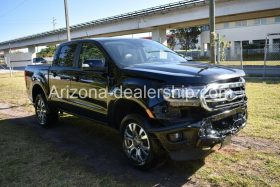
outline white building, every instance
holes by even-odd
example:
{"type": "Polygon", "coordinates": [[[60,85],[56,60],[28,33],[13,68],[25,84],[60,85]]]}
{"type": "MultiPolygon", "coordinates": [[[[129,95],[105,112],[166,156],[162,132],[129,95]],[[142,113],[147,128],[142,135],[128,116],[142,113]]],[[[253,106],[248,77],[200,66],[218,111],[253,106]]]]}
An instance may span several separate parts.
{"type": "MultiPolygon", "coordinates": [[[[243,48],[251,44],[258,49],[263,50],[265,45],[266,38],[269,34],[276,33],[280,34],[280,16],[278,17],[272,17],[242,21],[230,22],[219,24],[216,25],[216,31],[220,36],[222,38],[226,41],[228,41],[230,46],[229,51],[231,58],[235,57],[239,55],[240,51],[241,43],[243,46],[243,48]]],[[[209,31],[208,26],[205,26],[201,34],[200,39],[200,43],[202,51],[202,55],[208,55],[209,51],[209,31]]],[[[268,36],[268,41],[269,45],[274,47],[278,47],[279,52],[280,35],[268,36]]]]}

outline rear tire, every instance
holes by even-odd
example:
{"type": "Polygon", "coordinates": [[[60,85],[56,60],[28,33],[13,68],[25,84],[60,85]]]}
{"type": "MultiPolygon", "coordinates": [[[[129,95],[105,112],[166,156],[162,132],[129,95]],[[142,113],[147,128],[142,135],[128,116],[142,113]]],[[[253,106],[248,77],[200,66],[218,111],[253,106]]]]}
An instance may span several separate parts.
{"type": "Polygon", "coordinates": [[[48,128],[56,125],[56,123],[58,120],[58,110],[50,105],[42,94],[38,94],[36,97],[35,102],[35,111],[38,122],[38,123],[41,127],[48,128]]]}
{"type": "Polygon", "coordinates": [[[123,118],[121,123],[122,143],[123,150],[124,154],[131,164],[136,168],[146,170],[154,167],[161,162],[161,158],[164,154],[163,150],[160,146],[156,139],[149,134],[146,128],[149,126],[148,121],[142,116],[138,114],[130,114],[123,118]]]}

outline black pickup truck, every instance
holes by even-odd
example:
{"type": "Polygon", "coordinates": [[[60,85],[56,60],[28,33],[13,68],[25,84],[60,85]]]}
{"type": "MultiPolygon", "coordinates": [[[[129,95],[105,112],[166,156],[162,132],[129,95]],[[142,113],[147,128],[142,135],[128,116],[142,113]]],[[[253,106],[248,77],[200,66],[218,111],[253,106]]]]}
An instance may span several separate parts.
{"type": "Polygon", "coordinates": [[[122,134],[122,148],[129,161],[138,168],[149,168],[159,161],[163,155],[168,155],[175,160],[201,159],[211,153],[215,145],[222,147],[230,142],[231,136],[236,134],[246,125],[247,117],[247,98],[245,92],[245,75],[242,70],[196,62],[189,62],[166,47],[154,41],[141,39],[121,39],[106,38],[102,39],[90,39],[73,41],[61,44],[56,51],[52,65],[30,65],[25,70],[26,85],[29,98],[34,104],[38,123],[45,128],[55,125],[61,111],[88,118],[116,129],[122,134]]]}

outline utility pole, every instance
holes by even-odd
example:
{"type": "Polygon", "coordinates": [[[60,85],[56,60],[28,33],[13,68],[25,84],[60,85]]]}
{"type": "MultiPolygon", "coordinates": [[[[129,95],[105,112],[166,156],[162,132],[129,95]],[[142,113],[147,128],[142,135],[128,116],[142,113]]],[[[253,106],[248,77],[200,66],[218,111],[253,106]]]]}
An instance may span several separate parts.
{"type": "Polygon", "coordinates": [[[269,45],[268,47],[269,39],[269,34],[268,34],[265,41],[264,54],[264,68],[263,77],[267,76],[266,75],[266,71],[267,59],[267,54],[269,50],[269,45]]]}
{"type": "Polygon", "coordinates": [[[209,9],[209,17],[210,33],[210,63],[215,64],[216,62],[216,51],[215,47],[216,47],[215,43],[216,39],[215,26],[215,0],[210,0],[209,9]]]}
{"type": "Polygon", "coordinates": [[[55,17],[53,17],[52,22],[53,26],[53,30],[55,30],[55,25],[57,24],[56,21],[55,17]]]}
{"type": "Polygon", "coordinates": [[[243,70],[243,41],[240,41],[240,55],[241,67],[243,70]]]}
{"type": "Polygon", "coordinates": [[[70,33],[69,20],[68,11],[68,7],[67,0],[64,0],[64,4],[65,14],[66,24],[67,36],[67,40],[70,41],[71,41],[70,33]]]}
{"type": "Polygon", "coordinates": [[[220,64],[221,56],[220,58],[221,54],[221,42],[220,44],[221,40],[220,42],[220,36],[217,32],[216,38],[218,39],[216,40],[217,42],[216,50],[217,48],[216,53],[217,51],[217,56],[216,60],[217,64],[220,64]]]}

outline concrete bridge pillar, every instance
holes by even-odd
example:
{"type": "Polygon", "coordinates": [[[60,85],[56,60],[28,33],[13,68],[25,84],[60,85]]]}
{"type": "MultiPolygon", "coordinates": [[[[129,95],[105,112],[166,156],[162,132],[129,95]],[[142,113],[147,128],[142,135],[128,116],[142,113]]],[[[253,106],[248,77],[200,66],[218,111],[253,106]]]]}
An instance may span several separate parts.
{"type": "Polygon", "coordinates": [[[35,58],[36,58],[36,46],[29,46],[28,49],[28,53],[30,53],[32,59],[35,58]]]}
{"type": "Polygon", "coordinates": [[[9,49],[5,49],[4,52],[4,56],[7,56],[9,53],[9,49]]]}
{"type": "Polygon", "coordinates": [[[5,49],[4,52],[5,63],[8,65],[10,60],[9,53],[9,49],[5,49]]]}
{"type": "Polygon", "coordinates": [[[166,46],[167,46],[167,43],[166,30],[167,29],[163,28],[157,27],[159,28],[155,28],[152,32],[152,40],[156,41],[166,46]]]}
{"type": "Polygon", "coordinates": [[[4,51],[4,55],[9,54],[9,49],[5,49],[4,51]]]}
{"type": "Polygon", "coordinates": [[[28,48],[28,52],[22,53],[23,52],[18,53],[18,52],[9,53],[9,49],[4,50],[4,53],[5,61],[8,67],[13,67],[11,68],[18,67],[16,68],[21,67],[21,68],[26,66],[32,64],[33,58],[36,58],[36,53],[35,46],[29,46],[28,48]]]}

